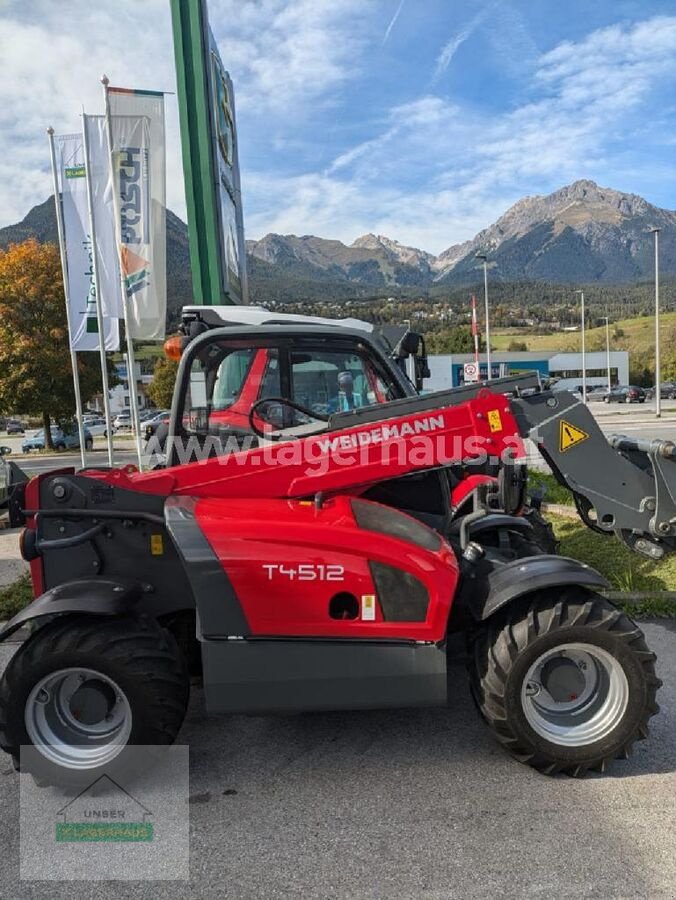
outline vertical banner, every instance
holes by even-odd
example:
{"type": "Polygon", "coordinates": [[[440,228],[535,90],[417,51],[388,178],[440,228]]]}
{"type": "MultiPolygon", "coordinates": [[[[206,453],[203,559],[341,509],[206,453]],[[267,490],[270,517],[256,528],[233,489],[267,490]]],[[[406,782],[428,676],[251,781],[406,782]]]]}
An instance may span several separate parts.
{"type": "MultiPolygon", "coordinates": [[[[65,252],[67,265],[68,295],[70,330],[70,348],[75,351],[99,351],[99,341],[96,304],[96,290],[94,274],[94,251],[90,231],[87,198],[86,171],[82,135],[54,136],[58,185],[62,198],[65,252]]],[[[104,315],[105,349],[111,351],[119,349],[119,327],[116,313],[111,315],[109,309],[104,315]]]]}
{"type": "Polygon", "coordinates": [[[111,190],[117,192],[112,205],[119,219],[115,231],[120,244],[119,253],[127,296],[127,311],[131,339],[164,340],[166,328],[166,167],[164,97],[162,93],[107,87],[110,110],[113,169],[111,190]]]}
{"type": "Polygon", "coordinates": [[[212,143],[219,201],[223,286],[227,294],[237,303],[246,302],[247,289],[246,278],[246,263],[237,140],[235,120],[234,91],[231,78],[224,68],[213,33],[209,30],[209,78],[211,97],[212,143]]]}
{"type": "Polygon", "coordinates": [[[87,133],[89,160],[89,178],[92,192],[93,214],[97,248],[97,263],[103,315],[123,318],[123,311],[120,281],[119,259],[115,231],[115,221],[110,180],[110,168],[106,120],[104,116],[94,116],[84,115],[84,123],[87,133]]]}
{"type": "Polygon", "coordinates": [[[171,0],[182,150],[194,303],[207,305],[248,303],[248,292],[234,97],[232,82],[222,62],[214,36],[209,26],[207,0],[171,0]]]}

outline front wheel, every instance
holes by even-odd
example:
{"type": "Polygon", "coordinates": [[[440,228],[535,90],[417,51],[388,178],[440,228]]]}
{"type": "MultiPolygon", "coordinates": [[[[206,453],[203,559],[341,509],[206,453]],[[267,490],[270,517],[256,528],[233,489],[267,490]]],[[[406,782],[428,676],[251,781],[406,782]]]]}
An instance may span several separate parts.
{"type": "Polygon", "coordinates": [[[15,767],[31,772],[39,784],[74,785],[91,783],[104,773],[110,776],[131,769],[136,773],[142,765],[129,749],[133,744],[149,748],[144,764],[153,764],[152,748],[172,743],[183,721],[189,694],[189,680],[185,663],[172,636],[152,619],[68,617],[58,619],[35,632],[11,659],[0,684],[0,746],[13,757],[15,767]]]}
{"type": "Polygon", "coordinates": [[[659,710],[654,698],[661,683],[655,674],[655,655],[647,648],[642,632],[631,619],[598,595],[567,592],[561,596],[537,595],[526,608],[507,611],[486,626],[475,642],[471,674],[472,692],[478,707],[499,742],[516,758],[547,774],[562,772],[578,777],[590,769],[602,771],[613,758],[627,758],[634,742],[648,736],[648,720],[659,710]]]}
{"type": "Polygon", "coordinates": [[[85,442],[85,448],[88,452],[89,451],[93,449],[93,440],[89,439],[88,438],[85,442]]]}

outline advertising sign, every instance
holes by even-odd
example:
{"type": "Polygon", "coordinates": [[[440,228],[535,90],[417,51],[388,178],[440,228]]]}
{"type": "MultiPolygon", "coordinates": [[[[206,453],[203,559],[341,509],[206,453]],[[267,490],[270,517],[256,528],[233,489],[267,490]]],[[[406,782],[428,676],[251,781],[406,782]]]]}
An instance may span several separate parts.
{"type": "MultiPolygon", "coordinates": [[[[105,274],[100,252],[95,260],[90,231],[87,195],[86,170],[82,134],[54,136],[58,180],[62,199],[65,252],[67,265],[70,332],[70,347],[76,351],[99,351],[99,343],[94,272],[94,264],[99,265],[99,277],[105,274]]],[[[107,291],[103,311],[106,350],[119,350],[119,329],[116,311],[110,309],[110,301],[119,294],[119,285],[116,289],[113,282],[113,296],[107,291]]],[[[97,244],[106,239],[106,229],[102,226],[101,232],[97,232],[97,244]]],[[[101,287],[103,299],[105,290],[101,287]]]]}
{"type": "Polygon", "coordinates": [[[216,42],[209,26],[206,0],[185,3],[181,0],[171,0],[184,174],[194,302],[207,305],[247,303],[247,281],[234,97],[232,82],[222,62],[216,42]]]}
{"type": "Polygon", "coordinates": [[[164,94],[155,92],[108,87],[111,119],[113,170],[113,184],[108,186],[112,203],[112,191],[117,192],[112,212],[120,218],[115,229],[118,241],[128,303],[128,319],[132,339],[163,340],[165,335],[166,309],[166,218],[165,199],[166,165],[164,107],[164,94]]]}

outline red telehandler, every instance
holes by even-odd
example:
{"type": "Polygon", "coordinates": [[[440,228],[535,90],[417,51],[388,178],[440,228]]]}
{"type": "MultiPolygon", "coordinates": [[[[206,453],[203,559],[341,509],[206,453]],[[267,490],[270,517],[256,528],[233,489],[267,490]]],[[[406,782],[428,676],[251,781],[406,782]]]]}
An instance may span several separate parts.
{"type": "Polygon", "coordinates": [[[532,392],[537,380],[521,376],[419,396],[388,397],[382,350],[364,330],[292,323],[219,327],[196,315],[185,324],[164,467],[141,473],[130,467],[55,471],[32,479],[21,493],[23,555],[30,563],[36,599],[3,628],[1,641],[29,622],[32,632],[9,663],[0,685],[0,744],[42,783],[88,783],[127,764],[129,745],[164,745],[176,739],[188,702],[191,668],[201,672],[208,713],[248,713],[441,705],[460,687],[448,660],[458,632],[467,637],[472,696],[498,741],[516,758],[546,773],[582,774],[628,754],[657,711],[655,661],[638,626],[600,594],[609,585],[598,572],[574,560],[546,554],[516,555],[494,534],[531,527],[520,513],[524,502],[523,438],[533,439],[559,481],[570,489],[584,523],[655,559],[676,549],[676,453],[673,444],[604,437],[585,405],[569,393],[532,392]],[[249,408],[247,429],[225,417],[261,348],[267,350],[266,391],[249,408]],[[470,504],[451,504],[448,472],[458,465],[470,504]]]}

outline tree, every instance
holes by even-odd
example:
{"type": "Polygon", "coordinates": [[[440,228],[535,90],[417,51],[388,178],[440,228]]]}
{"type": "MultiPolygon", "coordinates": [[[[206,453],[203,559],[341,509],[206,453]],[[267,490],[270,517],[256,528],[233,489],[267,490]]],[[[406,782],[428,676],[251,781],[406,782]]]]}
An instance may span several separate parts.
{"type": "Polygon", "coordinates": [[[158,407],[166,409],[171,407],[174,389],[178,367],[178,363],[165,357],[159,357],[155,365],[153,379],[151,383],[148,387],[148,394],[153,403],[158,407]]]}
{"type": "Polygon", "coordinates": [[[508,346],[508,351],[513,352],[528,352],[528,347],[526,341],[511,340],[508,346]]]}
{"type": "MultiPolygon", "coordinates": [[[[70,360],[65,302],[58,248],[53,244],[40,244],[33,238],[19,244],[12,244],[4,251],[0,251],[0,413],[42,416],[46,446],[53,449],[50,427],[52,418],[63,424],[73,418],[75,401],[70,360]]],[[[81,352],[78,356],[78,369],[83,403],[101,390],[99,354],[81,352]]],[[[114,371],[110,365],[111,384],[115,384],[114,371]]]]}
{"type": "MultiPolygon", "coordinates": [[[[454,328],[446,329],[442,331],[433,333],[426,337],[427,348],[429,353],[442,354],[462,354],[474,352],[474,338],[472,335],[470,326],[459,326],[454,328]]],[[[480,351],[482,349],[483,343],[479,336],[480,351]]]]}

